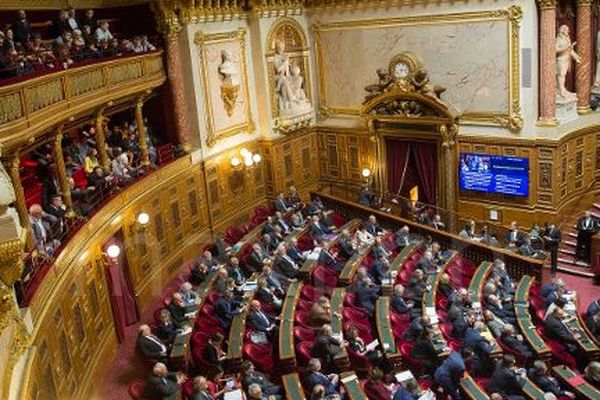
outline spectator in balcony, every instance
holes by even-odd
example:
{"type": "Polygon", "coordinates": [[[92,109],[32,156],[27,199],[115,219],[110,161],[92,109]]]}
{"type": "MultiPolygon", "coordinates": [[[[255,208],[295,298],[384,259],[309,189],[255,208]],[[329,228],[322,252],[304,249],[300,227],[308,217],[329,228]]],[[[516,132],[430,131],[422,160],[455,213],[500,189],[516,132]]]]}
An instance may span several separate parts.
{"type": "Polygon", "coordinates": [[[14,38],[14,34],[12,29],[6,29],[3,44],[3,49],[2,49],[4,53],[9,55],[16,52],[16,46],[14,38]]]}
{"type": "Polygon", "coordinates": [[[51,37],[57,38],[62,35],[63,31],[70,31],[70,27],[68,23],[68,14],[67,10],[60,10],[57,19],[52,23],[51,32],[51,37]]]}
{"type": "Polygon", "coordinates": [[[94,168],[94,172],[88,178],[88,187],[103,188],[113,180],[113,176],[105,174],[104,169],[99,166],[94,168]]]}
{"type": "Polygon", "coordinates": [[[28,42],[32,34],[30,24],[27,18],[25,10],[19,10],[17,13],[17,19],[13,22],[11,26],[14,33],[14,41],[20,43],[23,47],[28,42]]]}
{"type": "Polygon", "coordinates": [[[46,174],[42,178],[42,206],[45,212],[49,212],[48,207],[52,199],[52,197],[61,193],[61,189],[59,180],[56,172],[56,168],[55,164],[51,164],[48,168],[46,174]]]}
{"type": "Polygon", "coordinates": [[[50,202],[47,206],[45,210],[48,214],[54,217],[55,221],[52,225],[53,234],[56,236],[61,236],[64,231],[64,226],[66,218],[66,207],[63,202],[62,195],[57,194],[52,196],[50,202]]]}
{"type": "Polygon", "coordinates": [[[141,46],[144,52],[155,51],[156,49],[156,47],[152,44],[149,42],[148,37],[147,35],[142,35],[141,38],[141,46]]]}
{"type": "Polygon", "coordinates": [[[111,162],[112,170],[114,174],[119,180],[122,185],[127,185],[133,181],[133,176],[132,171],[130,167],[129,159],[126,152],[125,154],[120,147],[114,148],[114,157],[111,162]]]}
{"type": "Polygon", "coordinates": [[[71,31],[80,30],[81,26],[76,16],[76,11],[73,7],[69,7],[67,11],[67,23],[71,31]]]}
{"type": "Polygon", "coordinates": [[[95,32],[95,37],[97,42],[112,42],[114,38],[109,29],[109,23],[106,21],[102,21],[99,25],[95,32]]]}
{"type": "Polygon", "coordinates": [[[93,9],[89,9],[85,11],[85,14],[81,21],[81,26],[85,26],[87,25],[91,30],[93,33],[98,27],[97,18],[95,17],[93,9]]]}
{"type": "Polygon", "coordinates": [[[70,58],[70,48],[66,45],[59,45],[58,47],[57,45],[55,52],[55,56],[57,63],[58,66],[63,68],[64,69],[68,69],[69,66],[72,65],[74,61],[70,58]]]}
{"type": "Polygon", "coordinates": [[[85,157],[84,162],[84,168],[87,175],[92,174],[96,168],[100,166],[98,156],[98,150],[95,148],[90,148],[85,157]]]}
{"type": "Polygon", "coordinates": [[[84,216],[88,215],[91,208],[88,198],[95,190],[95,186],[90,186],[86,188],[79,188],[75,186],[75,182],[73,178],[68,178],[68,182],[71,189],[71,196],[74,203],[75,211],[79,214],[84,216]]]}
{"type": "Polygon", "coordinates": [[[39,204],[33,204],[29,209],[29,221],[30,223],[36,250],[39,254],[51,255],[60,244],[58,241],[53,239],[51,233],[49,221],[43,219],[48,215],[45,214],[42,208],[39,204]]]}
{"type": "Polygon", "coordinates": [[[56,38],[55,43],[57,45],[65,45],[70,49],[73,43],[73,32],[68,30],[64,30],[61,34],[61,35],[56,38]]]}

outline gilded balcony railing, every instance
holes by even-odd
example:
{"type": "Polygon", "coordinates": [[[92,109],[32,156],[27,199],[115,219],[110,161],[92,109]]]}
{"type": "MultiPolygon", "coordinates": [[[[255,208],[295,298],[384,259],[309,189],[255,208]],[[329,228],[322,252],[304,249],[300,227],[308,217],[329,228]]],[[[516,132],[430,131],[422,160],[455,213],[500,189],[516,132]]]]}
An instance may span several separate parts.
{"type": "Polygon", "coordinates": [[[88,110],[105,105],[113,101],[160,86],[166,80],[161,50],[149,53],[104,61],[41,76],[10,85],[0,87],[0,144],[4,149],[33,140],[36,136],[44,132],[50,126],[80,115],[88,110]]]}

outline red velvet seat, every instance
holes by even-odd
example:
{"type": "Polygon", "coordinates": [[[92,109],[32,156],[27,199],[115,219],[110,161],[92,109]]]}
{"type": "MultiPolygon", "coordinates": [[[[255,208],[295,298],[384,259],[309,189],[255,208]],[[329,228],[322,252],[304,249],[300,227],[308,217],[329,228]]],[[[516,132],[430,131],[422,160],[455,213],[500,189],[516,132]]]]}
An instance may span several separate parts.
{"type": "Polygon", "coordinates": [[[212,314],[212,308],[210,305],[214,304],[219,298],[220,297],[218,292],[214,291],[212,291],[207,295],[206,300],[208,304],[205,305],[205,307],[210,307],[210,313],[208,314],[212,314]]]}
{"type": "Polygon", "coordinates": [[[405,285],[407,284],[412,272],[410,270],[409,272],[407,268],[402,268],[399,273],[398,276],[398,278],[403,285],[405,285]]]}
{"type": "Polygon", "coordinates": [[[400,314],[393,312],[390,313],[390,318],[391,324],[393,329],[400,328],[406,328],[410,322],[410,316],[407,314],[400,314]]]}
{"type": "Polygon", "coordinates": [[[453,326],[449,323],[443,323],[439,325],[439,326],[443,336],[446,338],[448,338],[452,337],[453,326]]]}
{"type": "Polygon", "coordinates": [[[301,310],[310,311],[311,308],[314,303],[314,301],[311,301],[306,299],[300,298],[296,306],[296,310],[301,310]]]}
{"type": "Polygon", "coordinates": [[[343,324],[344,331],[348,331],[351,327],[355,327],[358,331],[360,337],[366,343],[370,343],[374,339],[371,331],[371,327],[368,320],[360,321],[361,322],[356,321],[352,322],[353,321],[345,321],[343,324]]]}
{"type": "Polygon", "coordinates": [[[313,281],[313,285],[317,287],[321,287],[325,290],[329,290],[336,287],[338,279],[335,271],[324,266],[320,265],[314,269],[312,275],[313,281]]]}
{"type": "Polygon", "coordinates": [[[326,294],[323,290],[317,289],[315,287],[308,285],[304,285],[301,291],[301,296],[306,299],[312,301],[316,301],[322,296],[326,294]]]}
{"type": "Polygon", "coordinates": [[[333,212],[331,216],[331,220],[333,224],[337,227],[341,227],[345,222],[345,218],[336,212],[333,212]]]}
{"type": "Polygon", "coordinates": [[[194,386],[193,379],[189,379],[187,380],[181,384],[181,391],[182,399],[187,400],[192,400],[193,398],[194,386]]]}
{"type": "Polygon", "coordinates": [[[312,357],[312,350],[313,342],[311,341],[304,341],[297,344],[296,347],[298,358],[301,364],[305,365],[312,357]]]}
{"type": "Polygon", "coordinates": [[[233,226],[226,229],[225,236],[227,238],[227,242],[232,244],[237,242],[243,237],[243,233],[236,227],[233,226]]]}
{"type": "Polygon", "coordinates": [[[299,310],[297,310],[295,314],[295,320],[296,324],[303,326],[308,328],[311,327],[310,323],[309,314],[307,311],[299,310]]]}
{"type": "Polygon", "coordinates": [[[401,344],[400,349],[403,361],[405,361],[412,368],[419,370],[424,367],[424,361],[420,359],[415,358],[411,356],[411,352],[414,345],[412,342],[406,342],[401,344]]]}
{"type": "Polygon", "coordinates": [[[247,359],[249,359],[255,365],[258,370],[267,374],[272,374],[274,370],[273,351],[272,347],[270,343],[263,345],[259,345],[251,342],[243,344],[243,353],[247,359]]]}
{"type": "Polygon", "coordinates": [[[349,307],[354,305],[356,300],[356,297],[354,293],[345,293],[344,300],[344,306],[349,307]]]}
{"type": "Polygon", "coordinates": [[[140,379],[135,380],[129,384],[128,391],[129,396],[133,400],[143,400],[144,398],[144,394],[146,385],[145,381],[144,381],[140,379]]]}
{"type": "Polygon", "coordinates": [[[316,331],[314,328],[310,328],[302,326],[298,326],[294,327],[294,336],[298,342],[306,341],[313,342],[316,336],[316,331]]]}
{"type": "Polygon", "coordinates": [[[368,321],[368,317],[369,317],[367,313],[355,307],[345,307],[342,312],[343,317],[345,321],[354,322],[361,322],[368,321]]]}
{"type": "Polygon", "coordinates": [[[445,310],[447,307],[448,302],[446,298],[440,296],[439,292],[438,291],[438,295],[436,298],[436,304],[437,308],[445,310]]]}

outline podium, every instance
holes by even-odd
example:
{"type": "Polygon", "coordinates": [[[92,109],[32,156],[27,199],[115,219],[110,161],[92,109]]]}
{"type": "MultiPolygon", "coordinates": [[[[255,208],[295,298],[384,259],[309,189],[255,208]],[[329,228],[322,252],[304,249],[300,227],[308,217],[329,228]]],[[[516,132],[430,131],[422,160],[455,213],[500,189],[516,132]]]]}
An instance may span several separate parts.
{"type": "Polygon", "coordinates": [[[591,269],[594,274],[594,285],[600,285],[600,232],[593,235],[591,239],[590,249],[591,259],[591,269]]]}

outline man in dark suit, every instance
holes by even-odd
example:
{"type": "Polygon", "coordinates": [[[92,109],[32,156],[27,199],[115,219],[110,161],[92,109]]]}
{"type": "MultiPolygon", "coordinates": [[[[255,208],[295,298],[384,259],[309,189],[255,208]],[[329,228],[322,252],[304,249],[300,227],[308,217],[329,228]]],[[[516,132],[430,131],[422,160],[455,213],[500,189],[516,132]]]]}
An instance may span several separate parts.
{"type": "Polygon", "coordinates": [[[432,342],[433,336],[433,332],[429,329],[424,329],[422,333],[416,340],[414,346],[411,351],[411,356],[418,359],[422,362],[424,366],[424,370],[428,373],[433,373],[438,363],[438,354],[436,349],[432,342]]]}
{"type": "Polygon", "coordinates": [[[175,400],[179,398],[180,386],[186,379],[185,375],[168,372],[166,365],[159,362],[154,365],[152,372],[147,381],[145,392],[145,396],[150,399],[161,400],[175,400]]]}
{"type": "Polygon", "coordinates": [[[524,356],[528,362],[533,357],[533,353],[529,347],[524,341],[522,335],[517,335],[515,331],[514,326],[509,324],[505,324],[502,329],[501,341],[509,348],[524,356]]]}
{"type": "Polygon", "coordinates": [[[454,320],[453,325],[452,336],[458,339],[462,340],[465,336],[466,332],[468,328],[473,326],[477,318],[475,312],[469,311],[459,316],[454,320]]]}
{"type": "Polygon", "coordinates": [[[171,300],[167,308],[171,314],[171,317],[174,323],[179,327],[186,323],[189,319],[186,314],[187,310],[184,302],[181,293],[177,292],[172,295],[171,300]]]}
{"type": "Polygon", "coordinates": [[[146,359],[153,360],[166,360],[168,353],[168,346],[160,339],[157,336],[153,335],[149,326],[143,323],[138,329],[138,337],[136,341],[136,347],[141,355],[146,359]]]}
{"type": "Polygon", "coordinates": [[[591,239],[594,234],[598,232],[599,226],[599,222],[597,218],[593,217],[590,211],[586,211],[585,216],[579,219],[577,223],[577,231],[578,229],[576,252],[575,256],[576,260],[580,260],[589,264],[590,262],[591,239]]]}
{"type": "Polygon", "coordinates": [[[509,400],[526,400],[522,395],[522,389],[524,382],[523,377],[517,374],[516,361],[514,356],[510,354],[505,354],[502,360],[496,364],[493,374],[487,388],[488,393],[497,393],[509,400]]]}
{"type": "Polygon", "coordinates": [[[241,365],[240,368],[242,375],[242,383],[243,387],[247,389],[250,385],[254,384],[258,384],[261,388],[263,392],[266,396],[275,396],[275,398],[279,399],[282,393],[282,388],[279,386],[272,383],[266,375],[261,372],[255,370],[255,368],[252,362],[248,360],[244,360],[241,365]]]}
{"type": "Polygon", "coordinates": [[[344,264],[341,263],[336,259],[335,255],[330,252],[327,248],[323,248],[320,252],[318,258],[318,262],[337,271],[340,271],[344,269],[344,264]]]}
{"type": "Polygon", "coordinates": [[[376,218],[374,215],[370,215],[364,225],[365,228],[371,235],[376,236],[379,234],[383,233],[384,231],[377,222],[376,218]]]}
{"type": "Polygon", "coordinates": [[[274,219],[272,216],[268,216],[261,229],[261,234],[267,234],[271,235],[273,231],[274,227],[274,219]]]}
{"type": "Polygon", "coordinates": [[[423,294],[427,289],[426,277],[421,269],[415,269],[406,287],[406,297],[407,297],[417,302],[421,302],[423,294]]]}
{"type": "Polygon", "coordinates": [[[355,294],[355,303],[357,307],[364,308],[371,314],[374,312],[375,307],[375,303],[379,295],[379,287],[373,285],[369,277],[365,277],[362,281],[357,282],[355,294]]]}
{"type": "Polygon", "coordinates": [[[598,298],[598,299],[590,303],[586,311],[585,316],[586,319],[590,318],[600,312],[600,298],[598,298]]]}
{"type": "Polygon", "coordinates": [[[291,226],[287,223],[283,217],[282,212],[276,210],[275,215],[275,222],[277,226],[280,226],[284,234],[288,234],[291,230],[291,226]]]}
{"type": "Polygon", "coordinates": [[[538,257],[538,253],[532,245],[529,237],[525,237],[523,241],[523,243],[519,248],[519,253],[524,256],[531,257],[538,257]]]}
{"type": "Polygon", "coordinates": [[[309,230],[311,237],[315,240],[319,239],[323,236],[327,234],[330,234],[331,232],[328,227],[321,223],[320,219],[317,215],[313,215],[309,226],[309,230]]]}
{"type": "Polygon", "coordinates": [[[263,249],[259,243],[254,243],[252,246],[252,251],[246,260],[246,269],[249,273],[253,273],[261,270],[265,261],[269,260],[269,256],[263,249]]]}
{"type": "Polygon", "coordinates": [[[495,347],[486,339],[481,335],[486,329],[485,323],[478,321],[474,323],[473,327],[468,327],[465,332],[465,336],[463,342],[463,347],[472,349],[474,354],[472,367],[473,369],[473,373],[478,376],[482,375],[485,376],[489,376],[491,369],[489,368],[492,364],[491,354],[495,347]]]}
{"type": "Polygon", "coordinates": [[[369,185],[364,185],[366,186],[363,186],[359,194],[359,203],[364,206],[367,207],[372,207],[376,202],[376,197],[369,185]]]}
{"type": "Polygon", "coordinates": [[[321,363],[318,358],[314,358],[308,361],[308,374],[304,378],[304,385],[310,394],[312,393],[315,386],[320,385],[324,387],[326,395],[332,395],[337,394],[337,388],[339,384],[339,376],[336,374],[330,374],[326,375],[321,372],[321,363]]]}
{"type": "Polygon", "coordinates": [[[292,209],[293,208],[289,205],[288,205],[285,199],[284,193],[279,193],[278,196],[277,200],[275,202],[275,206],[278,212],[284,213],[292,209]]]}
{"type": "Polygon", "coordinates": [[[240,286],[244,284],[246,278],[240,267],[240,263],[238,257],[230,257],[229,261],[226,266],[226,269],[228,273],[228,277],[234,279],[236,286],[240,286]]]}
{"type": "Polygon", "coordinates": [[[507,247],[516,248],[520,247],[523,243],[524,238],[524,234],[519,231],[516,221],[511,221],[510,228],[506,235],[505,239],[507,247]]]}
{"type": "Polygon", "coordinates": [[[576,353],[578,349],[577,344],[577,339],[579,338],[579,334],[574,334],[567,328],[563,322],[566,316],[564,310],[560,307],[555,307],[552,313],[547,316],[544,322],[544,331],[547,337],[558,342],[565,346],[570,353],[576,353]]]}
{"type": "Polygon", "coordinates": [[[277,336],[277,326],[270,316],[264,312],[261,308],[261,303],[257,300],[252,300],[250,303],[250,311],[248,314],[247,321],[250,326],[256,331],[263,332],[270,335],[277,336]]]}
{"type": "Polygon", "coordinates": [[[194,378],[193,382],[194,390],[192,400],[218,400],[210,394],[207,378],[199,375],[194,378]]]}
{"type": "Polygon", "coordinates": [[[485,304],[486,308],[499,318],[504,322],[514,325],[516,324],[516,317],[514,311],[507,306],[502,304],[500,300],[496,295],[492,294],[487,297],[485,304]]]}
{"type": "Polygon", "coordinates": [[[432,250],[426,250],[421,257],[417,263],[416,268],[424,272],[425,274],[432,275],[437,273],[437,267],[434,263],[432,250]]]}
{"type": "Polygon", "coordinates": [[[333,360],[336,355],[340,353],[343,346],[345,346],[333,337],[333,333],[331,325],[327,324],[324,324],[315,338],[311,351],[312,356],[323,361],[326,370],[331,370],[335,367],[333,360]]]}
{"type": "Polygon", "coordinates": [[[416,318],[412,320],[412,321],[404,333],[402,337],[406,340],[415,340],[422,335],[423,331],[431,328],[431,320],[429,316],[425,315],[416,318]]]}
{"type": "Polygon", "coordinates": [[[279,273],[289,279],[293,279],[297,276],[299,267],[296,264],[286,253],[285,248],[281,248],[277,250],[275,259],[273,265],[275,272],[279,273]]]}
{"type": "Polygon", "coordinates": [[[27,18],[25,10],[18,10],[18,18],[12,23],[11,28],[13,32],[14,36],[14,41],[22,44],[23,48],[25,48],[27,42],[30,38],[32,34],[30,24],[27,18]]]}
{"type": "Polygon", "coordinates": [[[350,234],[348,230],[343,230],[340,234],[337,246],[339,250],[339,254],[342,259],[346,261],[352,257],[356,253],[356,249],[350,237],[350,234]]]}
{"type": "Polygon", "coordinates": [[[545,393],[553,393],[557,398],[566,397],[573,399],[575,398],[574,393],[563,390],[562,389],[558,381],[553,377],[548,374],[548,368],[545,362],[537,359],[533,364],[533,367],[528,371],[528,375],[531,381],[545,393]]]}
{"type": "Polygon", "coordinates": [[[392,254],[391,253],[384,245],[380,236],[379,236],[375,238],[375,240],[374,244],[371,250],[371,255],[372,255],[374,259],[379,259],[388,257],[392,254]]]}
{"type": "Polygon", "coordinates": [[[207,250],[203,254],[199,261],[203,263],[211,269],[215,269],[216,268],[218,264],[217,260],[213,258],[213,256],[211,252],[207,250]]]}
{"type": "Polygon", "coordinates": [[[289,242],[286,246],[286,254],[296,263],[302,263],[306,260],[306,256],[303,255],[301,251],[298,247],[298,242],[296,237],[292,237],[289,242]]]}
{"type": "Polygon", "coordinates": [[[390,304],[392,311],[402,315],[409,313],[412,317],[416,317],[420,312],[420,308],[415,309],[412,302],[409,302],[404,299],[404,286],[401,284],[397,284],[394,288],[393,293],[390,304]]]}
{"type": "Polygon", "coordinates": [[[409,245],[410,243],[410,232],[409,227],[405,225],[405,226],[401,227],[397,232],[396,230],[394,241],[397,248],[401,249],[409,245]]]}
{"type": "Polygon", "coordinates": [[[544,306],[547,307],[554,302],[557,298],[562,298],[566,291],[565,287],[565,283],[562,279],[558,278],[554,278],[551,283],[546,284],[541,288],[540,292],[540,296],[544,301],[544,306]]]}
{"type": "Polygon", "coordinates": [[[550,252],[551,260],[551,275],[555,276],[557,271],[558,253],[558,248],[560,244],[561,240],[561,233],[554,223],[550,223],[545,233],[544,238],[546,250],[550,252]]]}
{"type": "Polygon", "coordinates": [[[436,383],[443,388],[444,392],[451,397],[452,400],[462,400],[463,398],[460,392],[460,383],[466,369],[466,364],[472,357],[473,353],[471,349],[464,348],[461,353],[453,351],[436,370],[434,374],[434,378],[436,383]]]}
{"type": "Polygon", "coordinates": [[[369,269],[368,268],[368,273],[372,279],[374,284],[381,285],[382,281],[389,272],[390,264],[389,260],[386,258],[382,258],[380,259],[376,259],[369,269]]]}
{"type": "Polygon", "coordinates": [[[234,316],[238,315],[244,310],[245,306],[240,303],[240,302],[233,299],[233,293],[230,291],[226,291],[215,303],[213,308],[213,312],[216,317],[219,318],[222,328],[228,328],[231,324],[231,322],[234,316]]]}

